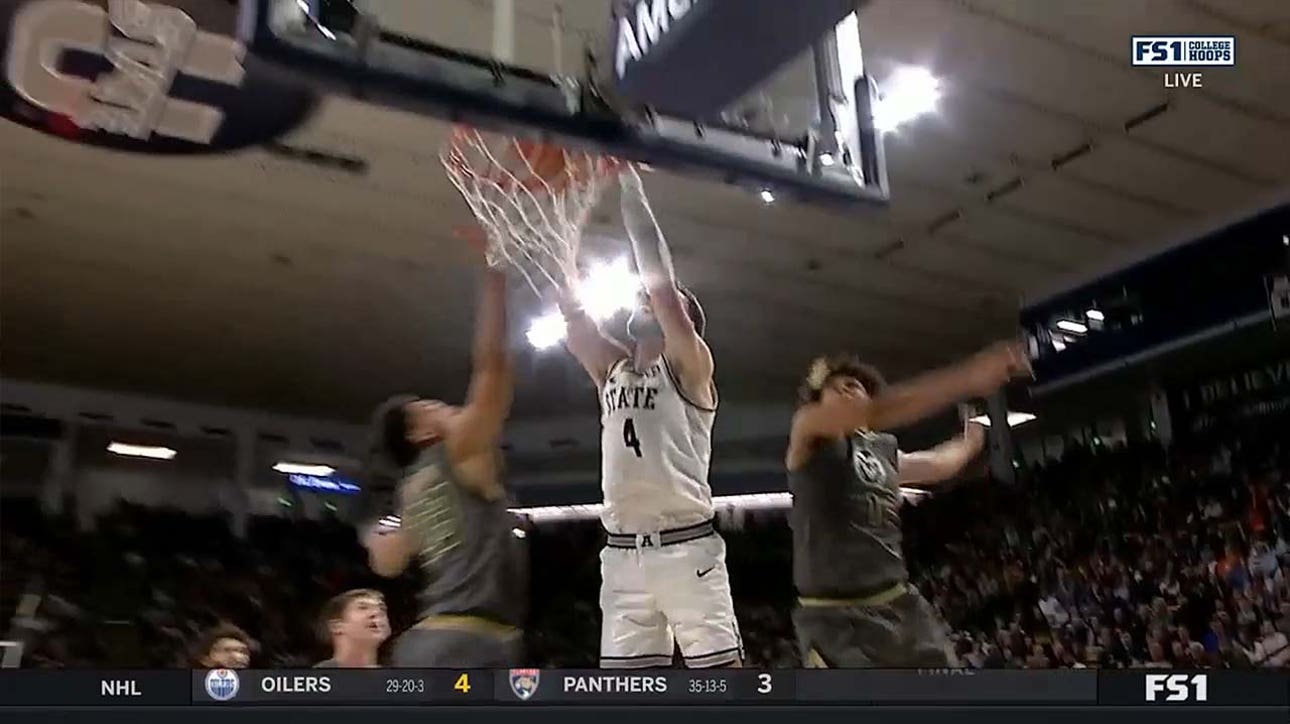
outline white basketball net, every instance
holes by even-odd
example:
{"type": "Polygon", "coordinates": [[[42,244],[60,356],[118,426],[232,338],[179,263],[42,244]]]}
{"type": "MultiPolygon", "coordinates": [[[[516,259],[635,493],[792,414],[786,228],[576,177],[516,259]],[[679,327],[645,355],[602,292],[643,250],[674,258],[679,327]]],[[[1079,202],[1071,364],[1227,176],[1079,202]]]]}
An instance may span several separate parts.
{"type": "Polygon", "coordinates": [[[584,226],[604,187],[612,166],[608,159],[593,154],[541,144],[526,144],[518,139],[484,134],[469,127],[457,127],[439,155],[450,180],[467,202],[487,239],[486,257],[489,265],[506,264],[518,270],[538,296],[577,277],[576,259],[584,226]]]}

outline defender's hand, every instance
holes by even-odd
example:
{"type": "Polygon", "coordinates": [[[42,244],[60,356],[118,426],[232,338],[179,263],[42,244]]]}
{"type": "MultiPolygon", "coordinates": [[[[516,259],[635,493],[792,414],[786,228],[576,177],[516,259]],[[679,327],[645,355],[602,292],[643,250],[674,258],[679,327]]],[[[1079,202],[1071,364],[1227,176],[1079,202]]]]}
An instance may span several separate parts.
{"type": "Polygon", "coordinates": [[[1007,341],[995,343],[976,355],[971,361],[969,374],[971,387],[974,393],[983,397],[990,395],[1011,380],[1026,377],[1033,378],[1033,371],[1024,347],[1020,341],[1007,341]]]}
{"type": "Polygon", "coordinates": [[[988,423],[976,422],[972,421],[975,411],[971,405],[961,403],[958,407],[958,415],[963,426],[963,437],[970,442],[984,441],[986,430],[988,423]]]}

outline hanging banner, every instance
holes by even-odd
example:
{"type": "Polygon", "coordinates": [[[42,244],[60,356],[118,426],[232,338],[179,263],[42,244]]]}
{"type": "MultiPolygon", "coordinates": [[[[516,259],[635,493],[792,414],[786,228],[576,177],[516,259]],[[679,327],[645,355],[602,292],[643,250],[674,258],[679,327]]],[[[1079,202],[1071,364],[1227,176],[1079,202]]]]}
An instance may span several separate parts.
{"type": "Polygon", "coordinates": [[[173,154],[226,152],[275,139],[302,125],[318,106],[316,94],[258,64],[234,38],[238,3],[221,0],[168,0],[164,3],[138,0],[27,0],[5,3],[0,11],[5,30],[0,46],[5,82],[0,84],[0,115],[11,121],[77,143],[141,153],[173,154]]]}

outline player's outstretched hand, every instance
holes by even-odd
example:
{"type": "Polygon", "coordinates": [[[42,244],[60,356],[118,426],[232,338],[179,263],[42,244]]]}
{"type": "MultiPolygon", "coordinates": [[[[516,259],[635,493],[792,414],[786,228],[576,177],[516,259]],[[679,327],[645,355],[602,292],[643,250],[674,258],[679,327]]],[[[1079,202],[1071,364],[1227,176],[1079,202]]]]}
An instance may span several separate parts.
{"type": "Polygon", "coordinates": [[[969,405],[963,404],[958,407],[959,415],[963,428],[963,437],[968,440],[973,442],[984,441],[986,425],[985,423],[973,421],[974,416],[974,411],[969,405]]]}
{"type": "Polygon", "coordinates": [[[1010,340],[995,343],[976,355],[970,363],[970,372],[973,391],[979,396],[988,396],[1013,379],[1024,378],[1033,378],[1033,371],[1024,347],[1020,341],[1010,340]]]}

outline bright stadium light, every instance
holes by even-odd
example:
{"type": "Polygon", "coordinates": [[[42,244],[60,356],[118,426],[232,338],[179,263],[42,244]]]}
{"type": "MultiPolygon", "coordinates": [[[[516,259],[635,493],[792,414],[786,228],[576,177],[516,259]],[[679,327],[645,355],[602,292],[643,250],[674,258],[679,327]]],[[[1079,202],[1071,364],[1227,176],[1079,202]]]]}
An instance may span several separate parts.
{"type": "MultiPolygon", "coordinates": [[[[1009,411],[1007,414],[1007,421],[1010,428],[1024,424],[1037,419],[1035,415],[1027,412],[1021,412],[1009,411]]],[[[985,427],[990,427],[990,418],[986,415],[980,415],[967,420],[985,427]]]]}
{"type": "MultiPolygon", "coordinates": [[[[610,262],[602,262],[592,265],[586,275],[578,282],[575,294],[578,302],[590,317],[597,322],[604,322],[620,312],[636,306],[641,283],[637,274],[633,272],[629,260],[624,256],[610,262]]],[[[542,315],[531,322],[526,334],[528,342],[536,349],[547,349],[560,343],[565,337],[566,325],[562,315],[557,310],[542,315]]]]}
{"type": "Polygon", "coordinates": [[[280,473],[287,474],[293,474],[323,477],[330,476],[336,472],[334,467],[326,465],[316,464],[297,463],[288,461],[280,461],[273,466],[273,470],[280,473]]]}
{"type": "Polygon", "coordinates": [[[934,111],[941,94],[939,80],[924,67],[904,67],[894,72],[883,85],[880,97],[873,110],[875,128],[883,132],[892,132],[902,125],[920,116],[934,111]]]}
{"type": "Polygon", "coordinates": [[[640,282],[638,277],[632,270],[627,257],[621,257],[613,262],[595,264],[578,284],[577,297],[582,307],[593,320],[600,322],[610,318],[620,311],[633,308],[636,304],[640,282]]]}
{"type": "Polygon", "coordinates": [[[1083,334],[1087,333],[1088,329],[1087,325],[1076,321],[1063,319],[1056,322],[1056,327],[1064,331],[1076,334],[1083,334]]]}
{"type": "Polygon", "coordinates": [[[834,164],[835,160],[832,154],[826,152],[819,155],[819,163],[824,167],[829,167],[834,164]]]}
{"type": "Polygon", "coordinates": [[[1053,337],[1052,343],[1054,350],[1058,352],[1064,351],[1067,347],[1064,340],[1053,337]]]}
{"type": "Polygon", "coordinates": [[[1086,317],[1090,320],[1101,322],[1104,321],[1105,317],[1104,313],[1097,309],[1090,309],[1085,312],[1086,317]]]}
{"type": "Polygon", "coordinates": [[[117,442],[111,442],[107,448],[108,452],[121,456],[163,460],[170,460],[176,457],[177,451],[171,448],[160,446],[151,446],[139,445],[117,442]]]}
{"type": "Polygon", "coordinates": [[[768,189],[763,189],[759,194],[762,201],[766,204],[772,204],[775,200],[775,196],[773,192],[768,189]]]}
{"type": "Polygon", "coordinates": [[[558,311],[553,311],[545,314],[532,321],[526,333],[527,341],[535,348],[541,350],[550,348],[558,344],[564,339],[566,331],[566,324],[562,314],[558,311]]]}

